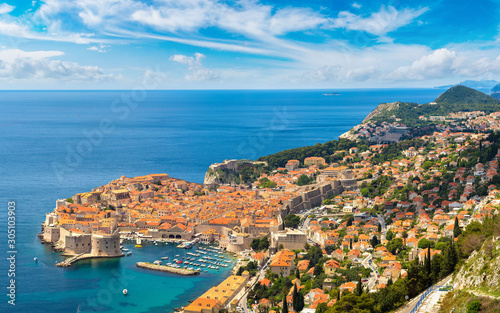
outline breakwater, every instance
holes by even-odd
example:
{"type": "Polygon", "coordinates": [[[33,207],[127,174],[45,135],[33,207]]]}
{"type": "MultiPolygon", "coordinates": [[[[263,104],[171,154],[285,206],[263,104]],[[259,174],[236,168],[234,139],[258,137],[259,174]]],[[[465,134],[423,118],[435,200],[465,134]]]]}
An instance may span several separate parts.
{"type": "Polygon", "coordinates": [[[153,270],[171,273],[174,274],[186,276],[190,276],[199,275],[200,271],[196,270],[192,270],[180,268],[176,268],[168,266],[162,265],[158,265],[146,262],[137,262],[136,265],[138,267],[153,270]]]}

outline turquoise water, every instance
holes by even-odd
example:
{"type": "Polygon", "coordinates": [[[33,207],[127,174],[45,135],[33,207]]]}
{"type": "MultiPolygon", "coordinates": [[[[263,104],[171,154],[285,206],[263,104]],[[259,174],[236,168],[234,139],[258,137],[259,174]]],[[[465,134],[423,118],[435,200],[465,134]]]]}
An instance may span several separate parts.
{"type": "Polygon", "coordinates": [[[190,181],[201,183],[209,164],[232,158],[254,158],[286,149],[333,140],[358,123],[381,102],[408,101],[421,103],[433,101],[441,91],[432,89],[387,89],[383,90],[337,90],[341,96],[322,96],[332,90],[272,91],[151,91],[140,94],[123,91],[16,91],[0,92],[0,213],[0,288],[5,292],[8,285],[7,212],[8,201],[16,201],[16,307],[8,306],[7,295],[0,297],[0,312],[74,312],[78,310],[88,312],[169,312],[195,298],[228,275],[225,271],[194,277],[181,277],[155,272],[146,272],[135,267],[135,261],[155,261],[163,252],[163,247],[150,246],[134,252],[132,256],[113,260],[93,260],[65,269],[55,267],[55,261],[62,259],[36,238],[46,214],[54,209],[56,199],[68,197],[104,184],[123,175],[130,177],[152,173],[164,173],[190,181]],[[125,298],[121,292],[126,282],[130,294],[125,298]],[[121,279],[121,284],[114,283],[116,278],[121,279]],[[38,256],[38,264],[32,261],[38,256]]]}
{"type": "MultiPolygon", "coordinates": [[[[143,243],[143,248],[135,248],[135,243],[125,243],[124,247],[131,251],[132,255],[120,258],[83,260],[68,268],[57,268],[53,265],[64,258],[47,250],[38,263],[23,264],[23,267],[29,267],[35,272],[41,273],[47,279],[42,285],[32,286],[32,292],[28,295],[19,295],[18,301],[23,303],[23,306],[30,307],[30,311],[48,312],[47,308],[62,312],[76,311],[85,312],[172,312],[174,308],[186,305],[188,299],[194,299],[200,295],[206,290],[225,279],[230,274],[232,267],[221,267],[218,271],[206,268],[199,276],[182,276],[143,269],[136,267],[136,262],[152,262],[168,255],[169,260],[162,260],[163,264],[170,262],[179,254],[178,260],[185,256],[187,252],[194,252],[195,248],[189,249],[177,249],[174,244],[159,243],[156,247],[153,243],[143,243]],[[128,289],[128,294],[123,296],[123,289],[128,289]],[[54,274],[55,278],[47,278],[54,274]]],[[[233,260],[233,256],[225,255],[227,259],[233,260]]]]}

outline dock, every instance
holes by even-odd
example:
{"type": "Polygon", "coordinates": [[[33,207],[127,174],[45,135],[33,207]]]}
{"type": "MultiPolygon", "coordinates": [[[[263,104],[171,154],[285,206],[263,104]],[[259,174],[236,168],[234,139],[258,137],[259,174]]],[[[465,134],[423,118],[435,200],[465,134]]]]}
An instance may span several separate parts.
{"type": "Polygon", "coordinates": [[[81,254],[79,254],[65,260],[61,262],[56,264],[56,266],[61,267],[68,267],[79,260],[84,259],[89,257],[89,256],[83,253],[81,254]]]}
{"type": "Polygon", "coordinates": [[[98,256],[90,254],[84,253],[80,253],[82,254],[75,255],[61,262],[56,264],[56,266],[61,267],[68,267],[80,260],[98,258],[109,258],[122,257],[125,255],[124,254],[113,256],[98,256]]]}
{"type": "Polygon", "coordinates": [[[185,269],[181,268],[177,268],[164,265],[156,265],[152,263],[144,262],[137,262],[136,265],[138,267],[153,270],[159,271],[166,272],[179,275],[188,276],[199,275],[201,271],[195,270],[185,269]]]}

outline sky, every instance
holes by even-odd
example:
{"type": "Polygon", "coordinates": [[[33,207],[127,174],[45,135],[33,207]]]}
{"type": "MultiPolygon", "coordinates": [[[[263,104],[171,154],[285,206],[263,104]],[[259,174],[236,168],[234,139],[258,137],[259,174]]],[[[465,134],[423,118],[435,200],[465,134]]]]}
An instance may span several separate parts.
{"type": "Polygon", "coordinates": [[[44,0],[0,2],[0,89],[282,89],[320,89],[430,87],[457,83],[467,79],[500,79],[500,0],[484,1],[456,0],[322,1],[194,0],[44,0]]]}

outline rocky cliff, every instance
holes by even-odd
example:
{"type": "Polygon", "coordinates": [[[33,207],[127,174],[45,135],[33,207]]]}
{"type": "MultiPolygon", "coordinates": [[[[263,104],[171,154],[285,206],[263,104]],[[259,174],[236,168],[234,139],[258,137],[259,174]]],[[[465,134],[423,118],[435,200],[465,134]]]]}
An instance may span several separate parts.
{"type": "Polygon", "coordinates": [[[481,249],[472,253],[460,270],[459,270],[454,279],[454,289],[463,289],[477,292],[485,295],[498,296],[500,295],[500,237],[493,237],[493,239],[486,240],[481,249]]]}
{"type": "Polygon", "coordinates": [[[230,185],[234,186],[242,184],[249,184],[256,180],[267,166],[267,162],[259,161],[237,160],[225,160],[224,162],[211,164],[205,175],[204,186],[213,187],[221,185],[230,185]]]}

